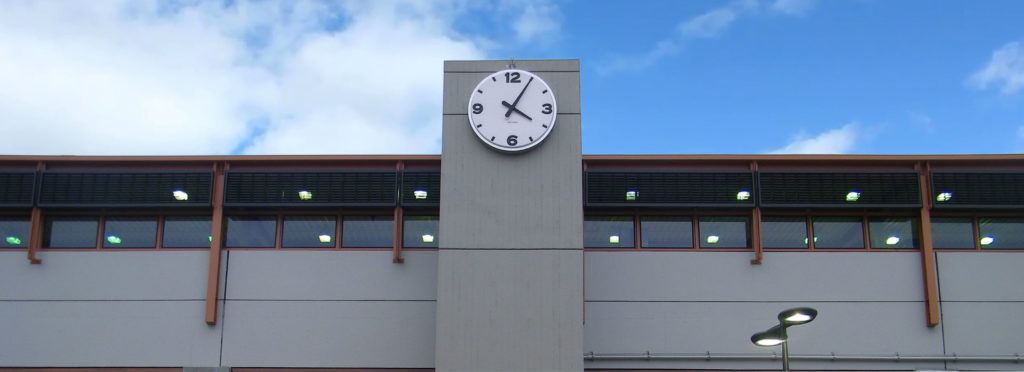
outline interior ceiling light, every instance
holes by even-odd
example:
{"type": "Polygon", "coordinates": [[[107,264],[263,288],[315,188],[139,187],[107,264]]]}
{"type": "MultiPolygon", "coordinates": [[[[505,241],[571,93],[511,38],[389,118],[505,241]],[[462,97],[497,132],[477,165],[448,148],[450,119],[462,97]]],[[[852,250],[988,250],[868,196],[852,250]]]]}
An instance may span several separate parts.
{"type": "Polygon", "coordinates": [[[415,199],[426,199],[428,196],[428,192],[422,189],[418,189],[414,191],[413,192],[415,199]]]}
{"type": "Polygon", "coordinates": [[[329,243],[332,241],[332,237],[330,235],[326,234],[322,234],[318,236],[318,238],[320,243],[329,243]]]}
{"type": "Polygon", "coordinates": [[[15,236],[7,236],[5,240],[7,244],[16,245],[20,245],[22,241],[21,240],[21,239],[15,236]]]}
{"type": "Polygon", "coordinates": [[[425,243],[433,243],[435,238],[433,235],[429,234],[426,234],[422,235],[422,241],[425,243]]]}
{"type": "Polygon", "coordinates": [[[738,200],[743,201],[747,200],[751,197],[751,193],[746,190],[742,190],[737,193],[736,198],[738,200]]]}
{"type": "Polygon", "coordinates": [[[106,238],[106,239],[109,243],[114,244],[120,244],[122,243],[122,239],[119,237],[115,235],[111,235],[106,238]]]}
{"type": "Polygon", "coordinates": [[[619,244],[620,240],[620,237],[617,235],[613,235],[609,236],[609,243],[612,244],[619,244]]]}
{"type": "Polygon", "coordinates": [[[898,244],[901,240],[899,236],[894,235],[889,237],[885,240],[885,244],[890,245],[894,245],[898,244]]]}
{"type": "Polygon", "coordinates": [[[189,197],[188,193],[183,190],[179,189],[176,189],[172,191],[172,195],[175,200],[180,201],[187,201],[189,197]]]}
{"type": "Polygon", "coordinates": [[[719,241],[719,236],[715,235],[708,235],[706,239],[707,243],[712,244],[717,244],[719,241]]]}
{"type": "Polygon", "coordinates": [[[631,201],[636,200],[640,193],[636,190],[630,190],[626,192],[626,199],[627,201],[631,201]]]}
{"type": "Polygon", "coordinates": [[[940,202],[944,202],[949,201],[952,197],[953,196],[952,192],[941,192],[943,193],[939,193],[936,197],[936,201],[940,202]]]}
{"type": "Polygon", "coordinates": [[[862,194],[858,191],[850,191],[846,196],[846,201],[849,202],[854,202],[858,201],[861,195],[862,194]]]}
{"type": "Polygon", "coordinates": [[[993,236],[985,236],[980,239],[980,244],[983,245],[989,245],[993,243],[995,239],[994,238],[993,236]]]}
{"type": "Polygon", "coordinates": [[[298,195],[300,200],[310,200],[314,197],[313,196],[312,192],[303,189],[298,191],[298,195]]]}

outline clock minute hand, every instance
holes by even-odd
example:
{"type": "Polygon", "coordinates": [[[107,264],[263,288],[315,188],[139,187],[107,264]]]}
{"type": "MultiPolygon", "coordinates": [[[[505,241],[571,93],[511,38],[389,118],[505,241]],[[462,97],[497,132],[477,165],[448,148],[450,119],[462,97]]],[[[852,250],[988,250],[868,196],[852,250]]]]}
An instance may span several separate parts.
{"type": "Polygon", "coordinates": [[[532,121],[532,118],[520,110],[510,104],[506,101],[502,100],[501,103],[504,106],[509,108],[509,110],[515,111],[515,112],[532,121]]]}
{"type": "Polygon", "coordinates": [[[531,76],[527,83],[514,101],[506,112],[505,115],[506,118],[510,117],[511,114],[516,107],[529,85],[532,81],[534,77],[531,76]]]}

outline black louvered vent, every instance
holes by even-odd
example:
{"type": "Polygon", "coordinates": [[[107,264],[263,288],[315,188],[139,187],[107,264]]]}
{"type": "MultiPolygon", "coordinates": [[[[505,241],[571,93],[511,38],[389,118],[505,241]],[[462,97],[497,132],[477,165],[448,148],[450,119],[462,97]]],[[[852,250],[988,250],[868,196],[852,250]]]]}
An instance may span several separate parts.
{"type": "Polygon", "coordinates": [[[43,172],[40,190],[39,203],[40,207],[193,207],[210,205],[212,185],[212,172],[54,172],[43,172]]]}
{"type": "Polygon", "coordinates": [[[1024,208],[1024,173],[1018,172],[932,172],[932,196],[935,208],[1024,208]]]}
{"type": "Polygon", "coordinates": [[[806,172],[762,171],[759,175],[759,184],[760,206],[770,207],[916,207],[920,206],[919,178],[917,172],[806,172]]]}
{"type": "Polygon", "coordinates": [[[438,206],[440,198],[440,181],[441,177],[439,171],[404,171],[402,175],[401,202],[403,206],[438,206]],[[419,199],[416,195],[419,194],[419,199]]]}
{"type": "Polygon", "coordinates": [[[225,205],[234,206],[394,206],[396,202],[397,177],[395,171],[331,171],[285,172],[263,171],[231,171],[226,174],[225,205]]]}
{"type": "Polygon", "coordinates": [[[35,181],[35,172],[0,172],[0,207],[31,207],[34,199],[35,181]]]}
{"type": "Polygon", "coordinates": [[[741,207],[750,207],[754,205],[753,191],[753,177],[751,172],[699,172],[665,171],[638,172],[632,171],[587,171],[586,176],[586,202],[588,206],[622,207],[627,206],[672,207],[728,206],[741,207]]]}

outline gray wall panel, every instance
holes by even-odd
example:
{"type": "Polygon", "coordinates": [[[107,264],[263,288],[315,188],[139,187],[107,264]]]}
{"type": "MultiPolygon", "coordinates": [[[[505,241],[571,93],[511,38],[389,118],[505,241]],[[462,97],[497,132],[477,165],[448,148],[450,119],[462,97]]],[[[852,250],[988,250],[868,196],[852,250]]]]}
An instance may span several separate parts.
{"type": "Polygon", "coordinates": [[[554,129],[544,143],[525,154],[507,155],[486,148],[469,128],[468,119],[462,116],[447,116],[443,119],[444,129],[442,164],[442,196],[439,242],[443,248],[562,249],[581,249],[583,220],[580,127],[580,117],[576,115],[559,115],[554,129]]]}
{"type": "Polygon", "coordinates": [[[940,283],[941,297],[943,301],[1024,301],[1024,255],[1016,252],[938,252],[937,257],[938,276],[940,283]]]}
{"type": "MultiPolygon", "coordinates": [[[[506,68],[511,60],[488,60],[484,61],[476,60],[450,60],[444,62],[444,70],[446,73],[459,72],[492,72],[506,68]]],[[[580,64],[578,59],[563,59],[559,60],[513,60],[517,68],[535,72],[558,71],[580,71],[580,64]]]]}
{"type": "Polygon", "coordinates": [[[205,298],[209,260],[209,252],[205,250],[187,251],[160,251],[152,250],[130,251],[92,251],[64,252],[44,251],[39,253],[43,264],[31,265],[25,258],[25,252],[0,252],[0,282],[4,283],[0,288],[0,300],[196,300],[205,298]]]}
{"type": "MultiPolygon", "coordinates": [[[[584,351],[598,353],[710,353],[714,354],[729,353],[751,354],[780,352],[781,348],[765,348],[752,345],[749,336],[777,324],[776,314],[784,309],[801,306],[810,306],[819,310],[819,317],[811,323],[789,328],[790,352],[794,354],[827,354],[892,355],[896,353],[920,355],[942,355],[942,333],[940,327],[928,328],[923,325],[923,302],[818,303],[814,302],[761,303],[667,302],[587,302],[584,335],[584,351]]],[[[941,367],[942,363],[869,363],[845,362],[841,364],[804,361],[793,369],[903,369],[941,367]]],[[[738,368],[777,369],[779,362],[741,362],[725,360],[710,364],[706,362],[661,362],[662,367],[731,369],[738,368]]],[[[644,368],[651,365],[644,361],[605,363],[603,364],[632,368],[644,368]]],[[[587,368],[602,368],[602,362],[588,363],[587,368]]]]}
{"type": "Polygon", "coordinates": [[[447,328],[439,325],[437,336],[437,369],[442,370],[582,370],[582,264],[582,252],[557,250],[518,251],[514,250],[441,250],[439,257],[438,324],[448,324],[447,328]],[[486,306],[481,306],[475,299],[486,299],[486,306]]]}
{"type": "Polygon", "coordinates": [[[434,300],[436,292],[437,251],[404,251],[405,263],[401,264],[392,263],[392,251],[367,251],[237,250],[231,251],[227,299],[290,300],[434,300]]]}
{"type": "Polygon", "coordinates": [[[586,255],[586,300],[591,301],[605,300],[618,301],[912,301],[923,301],[923,287],[919,252],[766,252],[762,265],[751,265],[752,252],[611,252],[587,251],[586,255]]]}
{"type": "Polygon", "coordinates": [[[220,340],[221,328],[205,325],[204,318],[205,304],[201,301],[0,301],[0,366],[43,367],[88,367],[129,366],[138,367],[219,366],[220,340]]]}
{"type": "Polygon", "coordinates": [[[1024,324],[1021,320],[1024,315],[1024,302],[994,302],[980,303],[942,302],[943,325],[945,332],[947,353],[955,353],[961,355],[989,355],[1000,354],[1005,355],[1024,354],[1024,324]]]}
{"type": "Polygon", "coordinates": [[[304,367],[433,368],[435,304],[429,301],[230,301],[226,303],[223,361],[224,365],[236,367],[304,367]]]}

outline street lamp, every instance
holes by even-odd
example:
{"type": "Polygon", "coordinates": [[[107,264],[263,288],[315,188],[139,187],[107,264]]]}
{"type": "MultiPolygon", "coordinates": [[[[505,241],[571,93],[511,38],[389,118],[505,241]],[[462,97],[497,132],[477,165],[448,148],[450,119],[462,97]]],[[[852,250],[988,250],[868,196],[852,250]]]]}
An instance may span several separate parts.
{"type": "Polygon", "coordinates": [[[788,339],[786,329],[791,326],[804,324],[813,321],[817,315],[817,310],[807,307],[803,307],[784,310],[778,314],[779,324],[774,326],[767,330],[755,334],[751,336],[751,340],[755,345],[767,347],[773,346],[782,345],[782,353],[783,371],[789,372],[789,364],[788,339]]]}

